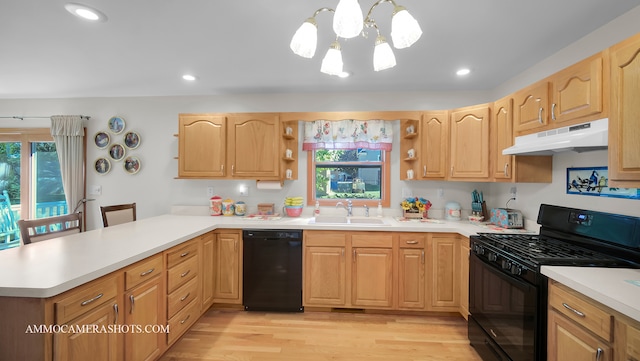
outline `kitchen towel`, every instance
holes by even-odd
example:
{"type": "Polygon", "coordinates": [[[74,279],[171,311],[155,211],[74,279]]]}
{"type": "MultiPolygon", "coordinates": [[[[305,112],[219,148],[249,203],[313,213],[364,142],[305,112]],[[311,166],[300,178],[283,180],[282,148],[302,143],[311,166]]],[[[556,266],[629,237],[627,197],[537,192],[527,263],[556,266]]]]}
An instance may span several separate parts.
{"type": "Polygon", "coordinates": [[[281,190],[283,186],[282,182],[278,181],[258,181],[256,182],[257,186],[257,189],[262,190],[281,190]]]}

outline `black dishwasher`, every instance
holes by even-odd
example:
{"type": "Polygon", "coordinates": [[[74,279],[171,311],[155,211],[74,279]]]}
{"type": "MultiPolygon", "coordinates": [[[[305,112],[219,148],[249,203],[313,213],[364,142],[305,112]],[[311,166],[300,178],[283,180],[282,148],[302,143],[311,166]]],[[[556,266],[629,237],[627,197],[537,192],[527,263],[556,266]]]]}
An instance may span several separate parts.
{"type": "Polygon", "coordinates": [[[243,304],[246,311],[302,312],[304,309],[302,305],[302,230],[243,230],[243,304]]]}

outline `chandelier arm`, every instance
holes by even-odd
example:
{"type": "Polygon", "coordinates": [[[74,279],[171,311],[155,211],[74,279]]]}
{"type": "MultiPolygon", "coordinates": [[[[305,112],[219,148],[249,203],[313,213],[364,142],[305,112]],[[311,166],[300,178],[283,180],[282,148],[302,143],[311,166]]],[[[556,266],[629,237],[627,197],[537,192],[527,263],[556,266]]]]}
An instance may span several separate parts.
{"type": "Polygon", "coordinates": [[[365,23],[371,22],[372,21],[371,16],[374,9],[379,5],[383,3],[390,3],[394,5],[394,7],[397,6],[397,5],[394,0],[379,0],[373,4],[369,10],[366,17],[365,18],[365,23]]]}
{"type": "Polygon", "coordinates": [[[324,7],[315,11],[312,17],[314,18],[319,14],[326,11],[330,12],[334,12],[335,14],[335,10],[331,8],[324,7]]]}

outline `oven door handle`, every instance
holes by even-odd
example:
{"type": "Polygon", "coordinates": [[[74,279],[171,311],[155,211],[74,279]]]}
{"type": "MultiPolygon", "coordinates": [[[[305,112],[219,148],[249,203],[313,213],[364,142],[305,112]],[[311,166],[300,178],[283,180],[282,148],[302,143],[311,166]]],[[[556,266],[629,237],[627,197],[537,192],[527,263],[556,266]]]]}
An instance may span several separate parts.
{"type": "Polygon", "coordinates": [[[497,268],[486,262],[485,262],[473,252],[471,252],[471,256],[475,257],[476,261],[481,263],[485,267],[493,273],[507,281],[508,283],[513,284],[518,288],[527,290],[536,287],[528,283],[510,275],[510,273],[507,273],[502,270],[497,268]]]}

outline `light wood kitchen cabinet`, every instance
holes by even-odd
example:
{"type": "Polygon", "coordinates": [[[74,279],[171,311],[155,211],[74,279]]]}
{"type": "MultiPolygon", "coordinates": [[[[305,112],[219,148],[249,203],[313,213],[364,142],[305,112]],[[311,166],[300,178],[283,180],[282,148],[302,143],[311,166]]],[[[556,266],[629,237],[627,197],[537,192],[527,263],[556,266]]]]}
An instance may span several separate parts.
{"type": "Polygon", "coordinates": [[[201,298],[201,312],[203,313],[209,309],[213,305],[215,289],[216,259],[216,238],[214,232],[210,232],[200,236],[201,247],[199,253],[201,256],[201,271],[200,269],[201,288],[200,292],[201,298]]]}
{"type": "Polygon", "coordinates": [[[127,292],[125,295],[125,324],[135,327],[141,326],[143,329],[136,332],[129,332],[125,333],[125,360],[129,361],[132,360],[154,360],[162,353],[164,346],[164,334],[160,332],[151,332],[153,329],[144,329],[146,327],[152,327],[166,324],[166,319],[164,316],[163,302],[164,294],[160,274],[158,274],[151,279],[127,292]]]}
{"type": "Polygon", "coordinates": [[[460,302],[459,311],[462,316],[468,320],[469,310],[469,270],[470,242],[468,237],[459,236],[460,240],[460,302]]]}
{"type": "Polygon", "coordinates": [[[351,276],[351,305],[361,307],[391,308],[393,304],[393,237],[391,233],[355,233],[351,234],[352,271],[351,276]]]}
{"type": "MultiPolygon", "coordinates": [[[[107,328],[122,325],[124,321],[120,290],[123,286],[123,278],[118,275],[111,275],[94,281],[66,292],[54,299],[55,324],[65,327],[82,327],[88,325],[96,325],[107,328]]],[[[91,360],[95,359],[109,361],[121,360],[123,356],[123,334],[114,332],[97,333],[83,332],[58,332],[53,334],[53,361],[72,360],[91,360]]]]}
{"type": "Polygon", "coordinates": [[[426,256],[425,252],[426,240],[426,236],[422,233],[408,233],[399,235],[398,246],[398,278],[397,282],[398,288],[398,308],[410,310],[425,310],[426,305],[425,300],[425,293],[426,283],[425,274],[426,256]]]}
{"type": "Polygon", "coordinates": [[[610,48],[611,70],[611,88],[610,95],[611,107],[609,120],[608,147],[608,162],[609,186],[633,188],[640,188],[640,104],[638,100],[640,96],[640,33],[610,48]]]}
{"type": "Polygon", "coordinates": [[[443,180],[447,177],[448,161],[449,137],[449,115],[447,111],[424,112],[420,125],[420,145],[419,160],[420,168],[416,170],[416,177],[420,179],[443,180]]]}
{"type": "Polygon", "coordinates": [[[225,230],[216,233],[216,239],[215,284],[214,303],[238,304],[242,304],[242,235],[240,230],[225,230]]]}
{"type": "MultiPolygon", "coordinates": [[[[164,283],[162,282],[163,266],[163,258],[161,254],[157,254],[126,268],[124,272],[125,278],[124,323],[132,327],[150,327],[166,324],[164,283]]],[[[163,352],[165,335],[160,332],[131,332],[124,335],[125,360],[154,360],[163,352]]]]}
{"type": "Polygon", "coordinates": [[[599,53],[562,70],[551,77],[552,90],[551,95],[550,122],[549,127],[555,128],[602,118],[608,101],[604,95],[605,79],[603,69],[603,54],[599,53]]]}
{"type": "Polygon", "coordinates": [[[548,361],[581,360],[601,360],[608,361],[613,360],[613,352],[612,348],[614,317],[612,313],[592,300],[565,286],[550,280],[549,286],[548,339],[548,361]]]}
{"type": "Polygon", "coordinates": [[[228,115],[229,122],[227,139],[228,145],[228,166],[230,166],[230,177],[248,179],[280,179],[280,127],[278,114],[272,113],[236,113],[228,115]]]}
{"type": "Polygon", "coordinates": [[[344,232],[304,231],[303,236],[304,251],[303,256],[303,294],[304,306],[342,307],[346,306],[346,292],[347,284],[346,261],[346,236],[344,232]]]}
{"type": "Polygon", "coordinates": [[[502,151],[514,144],[513,125],[513,99],[509,96],[494,102],[492,110],[491,125],[490,129],[491,139],[491,177],[494,181],[507,182],[552,183],[552,156],[523,156],[503,155],[502,151]]]}
{"type": "Polygon", "coordinates": [[[186,178],[219,178],[225,176],[226,150],[226,117],[220,115],[200,114],[179,114],[179,127],[178,140],[179,144],[178,165],[178,176],[186,178]]]}
{"type": "Polygon", "coordinates": [[[514,94],[514,131],[516,136],[539,131],[540,129],[545,127],[548,123],[550,82],[544,80],[529,86],[519,91],[514,94]]]}
{"type": "Polygon", "coordinates": [[[429,235],[427,246],[427,261],[430,273],[428,279],[427,288],[430,294],[430,309],[440,311],[455,312],[459,311],[460,299],[460,247],[456,234],[447,234],[433,233],[429,235]]]}
{"type": "Polygon", "coordinates": [[[615,346],[614,361],[640,361],[640,322],[622,317],[616,317],[614,335],[615,333],[615,346]]]}
{"type": "MultiPolygon", "coordinates": [[[[112,332],[80,332],[76,333],[70,332],[56,332],[53,337],[53,361],[76,360],[117,361],[122,359],[122,354],[123,350],[122,333],[112,332]]],[[[122,319],[119,310],[119,305],[115,297],[107,300],[97,307],[70,322],[65,324],[65,326],[82,328],[88,325],[95,325],[106,330],[110,327],[122,326],[122,319]]]]}
{"type": "Polygon", "coordinates": [[[450,129],[451,133],[450,156],[450,169],[449,180],[479,181],[488,180],[489,176],[489,139],[490,117],[491,115],[490,106],[486,104],[462,108],[451,111],[451,116],[450,129]]]}
{"type": "Polygon", "coordinates": [[[200,314],[200,309],[201,305],[198,293],[200,279],[198,273],[200,267],[199,263],[200,257],[198,253],[199,249],[199,238],[194,238],[180,245],[174,247],[164,252],[166,263],[166,315],[169,332],[167,335],[167,345],[169,346],[183,334],[197,319],[200,314]],[[194,307],[198,311],[197,315],[193,316],[191,314],[194,307]]]}

